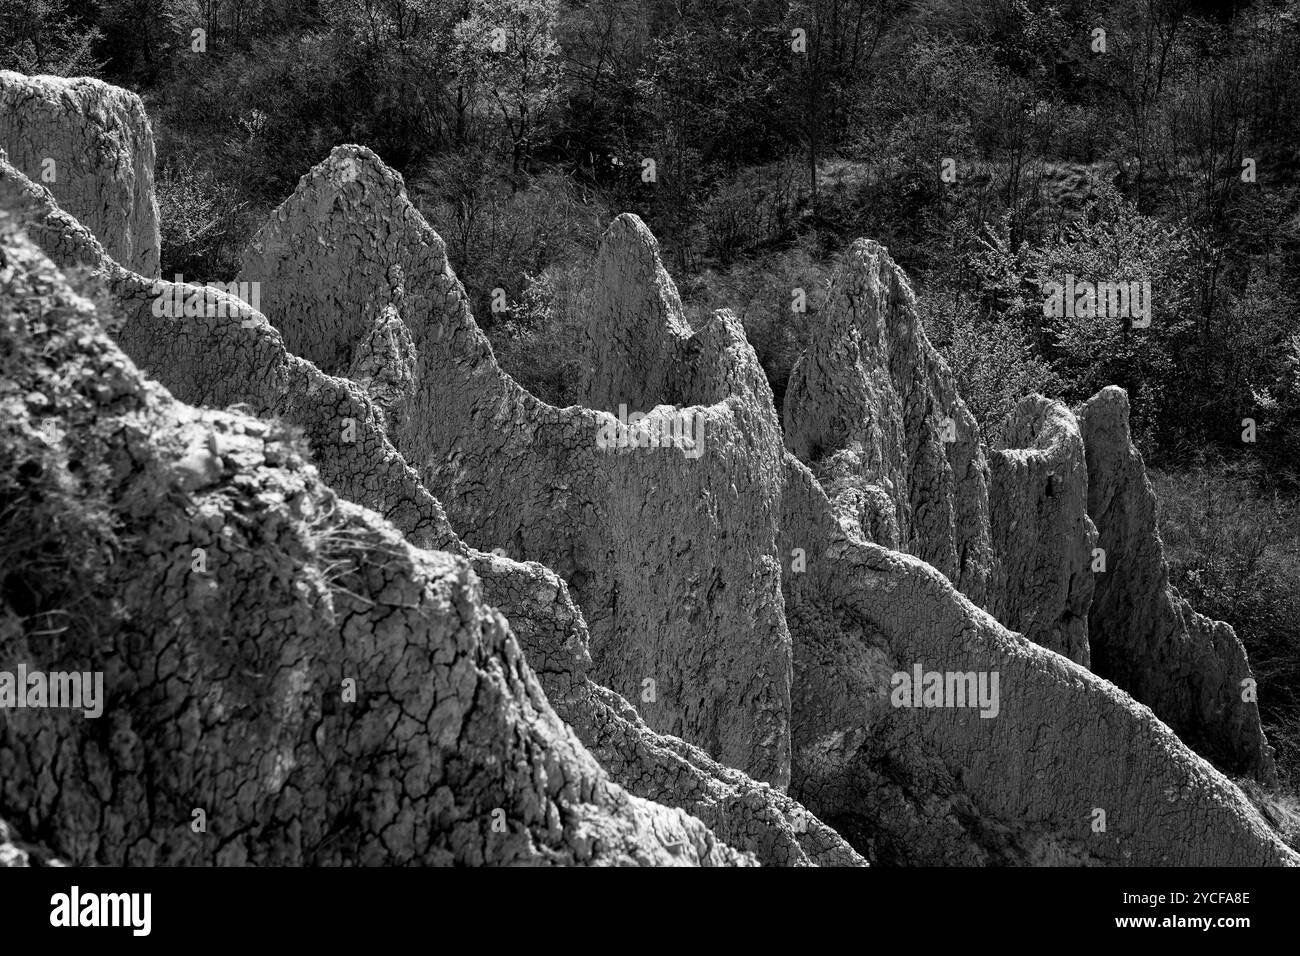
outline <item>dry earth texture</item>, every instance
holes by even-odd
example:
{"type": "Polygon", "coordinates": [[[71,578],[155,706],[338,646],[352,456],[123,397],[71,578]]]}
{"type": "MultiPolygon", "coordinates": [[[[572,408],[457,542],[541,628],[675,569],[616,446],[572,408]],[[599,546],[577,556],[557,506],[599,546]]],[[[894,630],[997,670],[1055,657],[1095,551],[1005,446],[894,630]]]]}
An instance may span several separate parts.
{"type": "Polygon", "coordinates": [[[840,259],[824,321],[792,376],[782,416],[738,320],[723,310],[691,329],[649,229],[633,215],[619,216],[602,239],[584,291],[585,404],[561,409],[540,402],[500,368],[435,233],[408,200],[401,178],[364,147],[340,146],[307,175],[251,242],[232,288],[160,281],[151,128],[137,97],[99,82],[0,73],[0,298],[0,589],[0,666],[103,672],[107,699],[101,719],[49,709],[12,711],[0,725],[0,862],[142,863],[1139,864],[1293,864],[1299,861],[1225,773],[1274,782],[1244,650],[1229,626],[1197,616],[1169,586],[1151,487],[1128,435],[1126,396],[1107,388],[1078,411],[1031,395],[1003,430],[1009,447],[989,448],[919,323],[907,279],[879,244],[859,240],[840,259]],[[946,681],[948,700],[900,694],[897,674],[971,675],[946,681]]]}

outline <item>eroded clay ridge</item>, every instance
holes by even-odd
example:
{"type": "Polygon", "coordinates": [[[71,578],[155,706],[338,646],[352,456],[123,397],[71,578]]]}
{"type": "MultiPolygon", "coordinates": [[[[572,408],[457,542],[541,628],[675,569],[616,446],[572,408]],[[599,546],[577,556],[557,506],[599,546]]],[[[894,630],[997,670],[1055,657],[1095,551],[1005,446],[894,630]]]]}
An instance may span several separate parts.
{"type": "Polygon", "coordinates": [[[1100,532],[1098,544],[1107,559],[1106,573],[1095,575],[1096,589],[1089,615],[1094,670],[1123,687],[1149,706],[1195,749],[1228,769],[1272,782],[1276,774],[1271,751],[1260,728],[1256,689],[1243,645],[1230,626],[1196,613],[1171,585],[1158,528],[1158,502],[1141,457],[1130,438],[1128,398],[1123,389],[1108,387],[1089,400],[1079,412],[1087,456],[1089,511],[1100,532]]]}
{"type": "Polygon", "coordinates": [[[117,262],[146,277],[158,277],[160,265],[159,219],[153,184],[155,151],[151,126],[139,98],[127,91],[90,78],[68,79],[50,76],[29,76],[0,70],[0,147],[9,153],[9,161],[33,180],[49,187],[61,207],[90,229],[117,262]]]}
{"type": "Polygon", "coordinates": [[[991,473],[990,518],[995,558],[988,608],[995,618],[1034,641],[1086,667],[1090,666],[1088,616],[1094,589],[1092,561],[1098,533],[1088,514],[1088,473],[1079,422],[1068,408],[1039,394],[1020,399],[1001,429],[1001,442],[988,452],[991,473]]]}
{"type": "Polygon", "coordinates": [[[456,555],[417,549],[377,515],[340,499],[322,483],[283,428],[239,413],[194,409],[147,381],[101,330],[89,303],[74,294],[37,248],[7,227],[0,231],[0,364],[0,484],[13,507],[6,510],[5,610],[0,647],[32,670],[102,674],[101,717],[40,707],[9,711],[0,732],[0,802],[5,816],[76,862],[108,864],[552,863],[741,864],[751,859],[723,845],[697,818],[630,795],[614,784],[551,708],[502,615],[485,606],[474,572],[456,555]],[[76,591],[68,626],[39,632],[29,622],[43,619],[61,588],[76,591]]]}
{"type": "Polygon", "coordinates": [[[1008,627],[1118,683],[1225,770],[1275,782],[1275,769],[1259,720],[1244,649],[1229,626],[1197,616],[1170,588],[1156,525],[1155,501],[1139,456],[1128,438],[1127,404],[1110,388],[1088,403],[1106,408],[1105,424],[1089,430],[1062,404],[1033,395],[1021,401],[1003,427],[1000,447],[986,450],[977,424],[956,392],[952,375],[924,334],[907,278],[878,243],[857,241],[843,257],[833,278],[822,325],[792,373],[784,410],[787,446],[818,476],[843,527],[881,545],[915,554],[945,574],[965,595],[1008,627]],[[1111,552],[1119,548],[1126,557],[1118,565],[1111,552]]]}
{"type": "Polygon", "coordinates": [[[837,510],[881,545],[917,555],[946,575],[977,604],[984,604],[993,561],[989,525],[988,465],[980,441],[979,426],[957,393],[954,381],[916,319],[914,298],[906,279],[879,243],[860,239],[850,247],[833,276],[822,325],[791,372],[784,404],[785,445],[811,467],[835,499],[837,510]]]}
{"type": "MultiPolygon", "coordinates": [[[[782,466],[779,555],[805,554],[806,566],[784,561],[784,612],[794,647],[792,794],[828,818],[862,853],[895,862],[1169,862],[1173,864],[1295,861],[1240,791],[1124,693],[1081,668],[1005,630],[924,562],[872,546],[847,532],[811,475],[787,455],[782,466]],[[980,718],[975,709],[893,706],[892,677],[919,665],[927,671],[1002,677],[995,715],[980,718]]],[[[621,216],[603,242],[588,300],[595,382],[609,381],[646,401],[706,401],[709,389],[734,389],[719,405],[752,411],[750,453],[763,463],[770,447],[748,385],[754,355],[723,312],[692,336],[679,326],[653,243],[636,220],[621,216]],[[633,341],[684,356],[673,363],[626,364],[616,343],[633,341]],[[638,321],[636,311],[616,304],[661,301],[636,337],[598,331],[620,321],[638,321]],[[598,363],[624,364],[624,373],[603,373],[598,363]]],[[[446,452],[455,463],[471,454],[490,468],[451,473],[438,461],[427,473],[472,476],[471,486],[448,481],[439,488],[450,514],[513,511],[537,500],[538,540],[567,531],[568,511],[542,508],[572,491],[522,483],[512,472],[542,473],[556,451],[519,445],[519,437],[559,414],[524,394],[498,369],[456,288],[428,345],[451,354],[438,362],[422,358],[458,387],[439,394],[417,374],[415,387],[471,407],[495,410],[489,430],[473,415],[461,415],[446,452]],[[501,494],[493,478],[500,471],[533,495],[501,494]],[[511,450],[485,458],[495,443],[511,450]]],[[[655,536],[689,536],[697,507],[691,497],[660,504],[651,497],[647,510],[659,524],[629,515],[629,538],[653,549],[655,536]]],[[[721,536],[744,541],[754,517],[740,509],[716,512],[721,536]]],[[[594,507],[620,507],[607,496],[644,496],[654,488],[635,484],[598,486],[594,507]]],[[[622,459],[653,458],[665,449],[625,449],[622,459]]],[[[402,445],[413,459],[430,445],[402,445]]],[[[424,247],[441,248],[420,227],[424,247]]],[[[389,235],[390,248],[414,245],[389,235]]],[[[307,186],[324,188],[318,169],[307,186]]],[[[338,203],[316,199],[315,208],[336,208],[338,203]]],[[[308,284],[329,290],[328,276],[308,284]]],[[[680,471],[690,466],[668,450],[680,471]]]]}
{"type": "Polygon", "coordinates": [[[645,309],[672,315],[676,294],[659,264],[655,240],[635,216],[619,217],[602,242],[589,319],[596,335],[655,354],[653,382],[639,388],[598,361],[591,392],[603,409],[552,407],[536,399],[500,369],[447,261],[444,244],[408,200],[401,179],[367,149],[341,146],[310,173],[249,244],[239,279],[260,282],[262,309],[282,333],[289,352],[309,357],[328,373],[343,374],[355,364],[354,347],[394,310],[410,333],[414,369],[409,392],[387,410],[387,433],[469,544],[544,563],[569,582],[590,629],[593,677],[632,702],[651,726],[700,746],[722,762],[780,787],[788,783],[791,652],[781,604],[777,530],[783,455],[770,392],[737,321],[721,314],[692,335],[683,323],[652,340],[657,323],[639,318],[645,309]],[[623,420],[650,414],[640,435],[623,427],[623,420]],[[660,350],[658,338],[671,338],[671,355],[660,350]],[[635,333],[623,334],[624,322],[640,323],[635,333]]]}
{"type": "MultiPolygon", "coordinates": [[[[1069,661],[1013,634],[963,596],[930,564],[863,541],[859,526],[833,505],[809,471],[786,454],[780,524],[785,611],[794,647],[792,793],[872,859],[901,863],[1208,863],[1216,860],[1275,864],[1297,861],[1236,787],[1126,694],[1069,661]],[[897,696],[897,677],[924,671],[971,678],[971,700],[931,701],[918,687],[909,708],[897,696]],[[1191,847],[1179,833],[1203,835],[1191,847]]],[[[623,242],[623,264],[610,265],[608,241],[598,257],[589,315],[593,382],[610,381],[650,402],[693,395],[677,383],[689,368],[691,334],[678,320],[674,293],[649,241],[623,242]],[[680,357],[674,362],[625,361],[620,341],[644,352],[680,357]],[[638,317],[635,303],[652,303],[638,317]],[[603,373],[602,362],[624,370],[603,373]]],[[[1010,437],[1026,445],[998,476],[1001,487],[1025,501],[1036,482],[1073,475],[1077,488],[1084,466],[1077,425],[1067,411],[1028,400],[1021,405],[1010,437]]],[[[978,442],[957,453],[956,494],[976,499],[980,485],[978,442]]],[[[1043,524],[1071,516],[1078,544],[1093,540],[1082,494],[1058,511],[1040,504],[1043,524]]],[[[1073,594],[1072,566],[1045,563],[1048,594],[1073,594]]],[[[1007,518],[997,537],[1010,550],[1026,544],[1033,533],[1027,524],[1007,518]]],[[[731,382],[743,406],[752,351],[741,341],[731,382]]],[[[959,418],[956,392],[941,387],[938,407],[959,418]]],[[[978,510],[958,503],[951,508],[951,528],[978,510]]],[[[1075,622],[1056,614],[1043,627],[1068,632],[1075,622]]],[[[1071,551],[1049,540],[1038,547],[1045,556],[1071,551]]],[[[939,379],[947,373],[935,357],[928,373],[939,379]]],[[[1027,614],[1035,592],[1022,586],[1027,614]]]]}
{"type": "Polygon", "coordinates": [[[409,375],[409,367],[373,361],[387,346],[375,347],[376,338],[399,344],[389,355],[403,355],[401,342],[409,337],[392,308],[379,312],[379,322],[361,338],[349,370],[366,369],[362,383],[322,373],[313,363],[287,352],[280,334],[258,312],[225,291],[144,279],[115,264],[86,229],[55,206],[50,196],[0,159],[0,201],[23,210],[30,232],[63,265],[89,267],[106,279],[116,314],[115,336],[135,361],[189,403],[220,406],[237,404],[259,415],[279,417],[303,430],[323,478],[339,493],[384,514],[416,544],[465,555],[481,579],[489,602],[508,615],[555,708],[630,791],[685,809],[711,824],[728,842],[755,854],[763,863],[780,865],[823,864],[857,865],[863,862],[842,840],[789,797],[711,759],[701,750],[652,732],[622,697],[590,679],[587,626],[564,581],[548,568],[469,548],[451,531],[440,506],[385,436],[384,424],[393,407],[383,401],[388,384],[409,375]],[[180,305],[179,312],[159,315],[158,302],[180,305]]]}
{"type": "MultiPolygon", "coordinates": [[[[865,854],[890,862],[1290,863],[1296,861],[1235,787],[1114,685],[1008,631],[958,593],[933,566],[864,541],[830,502],[809,469],[785,454],[779,472],[778,544],[783,593],[764,603],[781,607],[794,649],[792,793],[826,816],[865,854]],[[903,706],[892,684],[915,667],[1001,680],[984,707],[903,706]]],[[[451,354],[434,367],[461,375],[458,401],[478,411],[446,416],[490,429],[463,435],[470,453],[449,442],[453,464],[418,462],[422,475],[464,475],[454,507],[467,512],[532,508],[539,523],[570,517],[564,506],[548,512],[556,485],[514,479],[511,491],[534,490],[538,498],[500,496],[497,473],[466,470],[466,460],[485,460],[502,473],[540,468],[537,449],[520,456],[479,453],[495,443],[517,452],[520,413],[562,414],[527,397],[498,368],[453,279],[441,306],[420,321],[419,299],[406,298],[405,321],[418,354],[421,327],[443,330],[422,340],[451,354]]],[[[692,747],[644,731],[624,700],[599,686],[588,696],[607,731],[594,751],[630,780],[650,770],[648,787],[706,791],[698,816],[730,822],[748,810],[742,831],[781,838],[805,826],[785,812],[770,826],[773,790],[742,790],[737,771],[702,773],[709,760],[692,747]],[[683,780],[666,774],[676,758],[683,780]]],[[[763,379],[734,321],[722,313],[693,336],[671,324],[657,336],[697,362],[656,381],[637,371],[592,375],[652,398],[660,389],[691,396],[728,392],[706,409],[758,415],[748,474],[763,474],[770,454],[761,410],[749,399],[763,379]]],[[[435,292],[448,273],[440,244],[419,219],[377,219],[359,204],[360,231],[385,237],[383,248],[405,250],[435,292]]],[[[692,549],[695,529],[745,540],[736,526],[769,506],[761,483],[757,503],[714,509],[715,523],[695,522],[688,497],[659,509],[668,520],[650,530],[692,549]]],[[[377,283],[358,341],[373,342],[373,328],[386,329],[394,356],[411,354],[392,325],[393,271],[381,263],[356,272],[377,283]]],[[[366,180],[364,151],[346,148],[309,176],[320,211],[347,203],[318,184],[335,169],[340,189],[366,180]]],[[[53,249],[85,252],[84,230],[48,207],[33,229],[53,249]]],[[[662,268],[621,268],[623,292],[597,280],[590,302],[655,300],[631,287],[637,276],[663,277],[662,268]]],[[[306,238],[326,250],[346,222],[317,235],[304,215],[302,239],[283,231],[290,254],[307,258],[306,238]]],[[[611,235],[656,267],[655,247],[632,219],[611,235]]],[[[408,424],[400,450],[413,458],[424,446],[405,443],[440,424],[434,404],[422,411],[434,421],[408,424]]],[[[709,636],[697,645],[702,656],[744,645],[749,636],[709,636]]],[[[521,621],[556,602],[543,590],[535,606],[517,596],[521,621]]],[[[608,429],[615,419],[607,414],[572,408],[563,412],[608,429]]],[[[662,455],[665,448],[614,448],[621,459],[662,455]]],[[[599,362],[622,363],[621,345],[598,346],[599,362]]],[[[429,384],[413,373],[408,413],[429,384]]],[[[653,333],[654,321],[625,308],[624,318],[653,333]]],[[[392,423],[404,413],[400,400],[376,412],[392,423]]],[[[753,493],[752,482],[739,481],[730,492],[737,500],[753,493]]],[[[622,507],[629,509],[646,489],[633,485],[622,507]]],[[[565,530],[544,526],[534,535],[564,538],[565,530]]],[[[170,338],[182,343],[192,327],[184,322],[170,338]]],[[[591,506],[610,509],[608,486],[591,506]]],[[[579,716],[573,723],[586,738],[597,738],[579,716]]],[[[349,291],[358,306],[366,298],[360,286],[349,291]]],[[[323,329],[342,323],[321,311],[323,329]]],[[[669,623],[679,604],[660,608],[669,623]]],[[[615,613],[605,626],[616,631],[621,622],[615,613]]],[[[327,284],[332,301],[348,303],[327,284]]],[[[818,839],[839,840],[822,827],[818,839]]],[[[372,248],[363,263],[382,257],[372,248]]]]}
{"type": "MultiPolygon", "coordinates": [[[[792,795],[827,817],[862,853],[897,862],[1281,863],[1295,860],[1236,787],[1185,746],[1144,707],[1084,669],[1011,633],[977,608],[928,563],[867,544],[844,526],[811,474],[787,453],[781,466],[778,555],[804,557],[783,562],[782,606],[794,647],[792,795]],[[926,670],[1002,679],[984,718],[972,707],[894,706],[892,680],[920,665],[926,670]]],[[[532,541],[567,533],[574,479],[562,485],[565,462],[580,462],[593,508],[626,508],[629,539],[651,550],[664,534],[682,542],[682,560],[689,563],[699,533],[751,541],[753,512],[716,509],[716,525],[698,523],[695,498],[656,501],[654,485],[600,483],[582,446],[534,448],[561,413],[589,422],[587,409],[555,410],[536,402],[499,370],[457,287],[427,322],[442,334],[413,333],[417,351],[442,350],[444,358],[420,357],[457,388],[443,392],[417,373],[414,394],[442,395],[400,443],[413,460],[435,446],[418,437],[445,428],[449,464],[436,460],[424,470],[452,515],[509,514],[536,508],[532,541]],[[493,412],[464,413],[446,403],[493,412]],[[646,500],[644,515],[628,504],[646,500]]],[[[751,412],[748,474],[765,465],[770,450],[762,410],[751,397],[762,389],[753,353],[725,311],[692,335],[679,325],[653,241],[635,218],[619,217],[599,252],[588,301],[595,396],[603,381],[649,402],[706,400],[729,389],[710,409],[726,406],[735,417],[751,412]],[[675,363],[624,363],[619,341],[680,356],[675,363]],[[619,303],[654,303],[650,320],[619,303]],[[619,322],[639,323],[637,337],[619,332],[619,322]],[[624,364],[622,374],[602,372],[601,363],[624,364]]],[[[310,249],[314,226],[300,210],[338,208],[326,191],[332,179],[318,168],[282,210],[308,230],[295,247],[289,230],[274,233],[283,248],[310,249]]],[[[417,220],[417,238],[388,238],[387,249],[429,248],[433,275],[448,275],[439,244],[417,220]]],[[[689,470],[677,448],[626,448],[614,461],[664,457],[689,470]]],[[[302,286],[343,301],[323,275],[302,286]]],[[[409,204],[399,204],[383,222],[410,222],[409,204]]],[[[737,494],[748,485],[764,508],[767,485],[736,481],[737,494]]],[[[617,578],[623,554],[615,551],[605,574],[617,578]]],[[[737,460],[742,452],[724,444],[724,463],[737,460]]],[[[682,409],[659,406],[652,420],[682,409]]],[[[713,452],[705,431],[704,460],[713,452]]],[[[633,632],[645,646],[654,638],[633,632]]]]}
{"type": "Polygon", "coordinates": [[[870,543],[843,527],[813,473],[790,456],[783,534],[788,545],[806,548],[810,559],[805,573],[786,575],[786,602],[795,651],[795,682],[792,793],[875,862],[927,864],[1293,865],[1300,862],[1231,781],[1181,742],[1149,709],[1086,669],[1007,630],[958,591],[946,577],[920,559],[870,543]],[[918,686],[899,684],[899,676],[919,673],[941,675],[918,686]]]}

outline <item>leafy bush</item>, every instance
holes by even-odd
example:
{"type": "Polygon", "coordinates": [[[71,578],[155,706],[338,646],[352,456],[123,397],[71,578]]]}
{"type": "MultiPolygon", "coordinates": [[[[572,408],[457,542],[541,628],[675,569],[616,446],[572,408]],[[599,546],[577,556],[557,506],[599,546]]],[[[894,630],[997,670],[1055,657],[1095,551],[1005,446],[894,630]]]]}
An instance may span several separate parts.
{"type": "Polygon", "coordinates": [[[98,75],[101,65],[95,58],[95,47],[104,36],[100,29],[69,10],[69,5],[59,0],[0,0],[0,69],[9,69],[24,73],[69,76],[98,75]]]}
{"type": "Polygon", "coordinates": [[[791,370],[808,343],[810,332],[817,325],[831,276],[831,269],[822,250],[808,242],[791,249],[743,261],[726,270],[710,270],[696,277],[683,277],[678,283],[689,322],[698,328],[714,310],[728,309],[740,319],[771,386],[778,415],[781,411],[791,370]],[[806,298],[804,312],[793,311],[795,289],[803,290],[806,298]]]}
{"type": "Polygon", "coordinates": [[[180,273],[189,281],[231,281],[238,271],[240,253],[255,229],[255,219],[248,201],[238,200],[238,191],[230,185],[219,182],[210,170],[201,168],[194,159],[180,155],[159,168],[155,180],[160,219],[162,273],[165,278],[180,273]]]}
{"type": "Polygon", "coordinates": [[[422,168],[412,192],[417,206],[446,243],[448,258],[467,291],[477,321],[490,335],[497,324],[510,321],[516,305],[524,296],[531,276],[540,276],[554,264],[588,263],[612,216],[593,194],[557,172],[524,181],[522,186],[510,182],[486,151],[473,148],[435,158],[422,168]],[[494,289],[503,289],[506,299],[494,308],[494,289]]]}
{"type": "Polygon", "coordinates": [[[1178,344],[1196,333],[1197,323],[1192,283],[1197,237],[1142,214],[1110,185],[1101,182],[1082,216],[1065,224],[1056,238],[1037,247],[1011,245],[1005,217],[998,232],[990,230],[969,260],[982,310],[988,316],[1001,316],[1023,331],[1039,350],[1060,382],[1061,397],[1071,404],[1081,402],[1107,385],[1119,385],[1129,391],[1134,432],[1139,441],[1149,440],[1156,421],[1170,415],[1170,404],[1194,400],[1195,395],[1180,387],[1175,364],[1178,344]],[[1078,282],[1148,283],[1150,313],[1148,328],[1135,328],[1129,318],[1105,314],[1101,307],[1092,314],[1047,314],[1048,282],[1065,285],[1070,275],[1078,282]]]}
{"type": "Polygon", "coordinates": [[[495,325],[490,336],[494,351],[502,367],[535,396],[555,406],[565,407],[579,402],[578,388],[583,376],[582,355],[579,346],[586,334],[585,320],[579,296],[586,270],[584,265],[551,265],[540,274],[525,276],[524,292],[509,310],[508,320],[495,325]]]}
{"type": "Polygon", "coordinates": [[[1001,425],[1022,396],[1034,393],[1057,396],[1061,393],[1061,382],[1049,366],[1037,353],[1031,340],[1018,323],[1005,317],[982,319],[969,303],[963,306],[959,297],[924,293],[918,296],[918,309],[928,336],[945,358],[956,379],[959,392],[981,426],[985,442],[997,440],[1001,425]]]}
{"type": "Polygon", "coordinates": [[[1260,488],[1261,469],[1256,461],[1205,461],[1183,473],[1150,472],[1160,503],[1160,529],[1170,567],[1171,581],[1199,612],[1231,623],[1246,646],[1259,687],[1259,705],[1266,732],[1275,751],[1280,773],[1292,790],[1300,788],[1300,635],[1295,624],[1300,618],[1300,501],[1260,488]]]}

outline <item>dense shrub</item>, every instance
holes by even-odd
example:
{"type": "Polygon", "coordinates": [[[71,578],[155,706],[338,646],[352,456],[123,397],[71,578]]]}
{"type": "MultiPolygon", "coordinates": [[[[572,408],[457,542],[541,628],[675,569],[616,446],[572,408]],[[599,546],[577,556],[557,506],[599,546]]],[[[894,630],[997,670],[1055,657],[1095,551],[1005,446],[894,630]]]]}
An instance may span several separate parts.
{"type": "Polygon", "coordinates": [[[918,308],[929,337],[943,355],[954,375],[961,395],[981,425],[985,440],[992,443],[997,441],[1001,425],[1022,396],[1035,393],[1058,396],[1063,392],[1059,378],[1036,352],[1031,340],[1020,325],[1005,317],[982,319],[971,304],[962,305],[959,294],[923,294],[918,299],[918,308]]]}
{"type": "Polygon", "coordinates": [[[100,28],[76,13],[62,0],[0,0],[0,68],[31,74],[49,74],[63,76],[98,75],[102,65],[96,58],[96,49],[104,37],[100,28]]]}
{"type": "Polygon", "coordinates": [[[202,167],[191,157],[177,154],[157,169],[155,181],[161,228],[161,263],[163,277],[182,274],[187,282],[232,281],[239,268],[239,256],[261,219],[235,187],[219,181],[210,169],[202,167]]]}
{"type": "Polygon", "coordinates": [[[493,348],[502,367],[537,397],[560,408],[577,404],[580,398],[578,391],[583,373],[581,344],[586,333],[580,294],[586,271],[585,265],[566,265],[552,264],[537,275],[525,275],[523,293],[511,306],[504,321],[495,324],[490,333],[493,348]]]}
{"type": "Polygon", "coordinates": [[[776,409],[780,414],[791,370],[808,342],[808,336],[818,323],[832,271],[823,251],[811,243],[804,243],[792,249],[740,262],[726,270],[711,270],[679,284],[689,321],[696,328],[715,310],[728,309],[739,318],[772,387],[776,409]],[[796,290],[803,291],[804,312],[794,310],[796,290]]]}
{"type": "Polygon", "coordinates": [[[526,180],[521,184],[506,177],[488,152],[471,149],[433,159],[421,169],[412,193],[418,207],[446,243],[449,260],[466,289],[477,321],[490,332],[500,323],[510,321],[529,286],[529,276],[540,276],[551,266],[589,262],[611,214],[595,194],[557,171],[526,180]],[[495,289],[503,290],[504,296],[494,296],[495,289]]]}
{"type": "Polygon", "coordinates": [[[1259,687],[1259,706],[1267,735],[1276,752],[1279,769],[1293,791],[1300,787],[1300,634],[1295,623],[1300,620],[1300,502],[1261,488],[1259,462],[1244,459],[1229,463],[1209,461],[1181,473],[1151,472],[1160,503],[1160,527],[1173,582],[1199,612],[1231,623],[1246,646],[1259,687]]]}

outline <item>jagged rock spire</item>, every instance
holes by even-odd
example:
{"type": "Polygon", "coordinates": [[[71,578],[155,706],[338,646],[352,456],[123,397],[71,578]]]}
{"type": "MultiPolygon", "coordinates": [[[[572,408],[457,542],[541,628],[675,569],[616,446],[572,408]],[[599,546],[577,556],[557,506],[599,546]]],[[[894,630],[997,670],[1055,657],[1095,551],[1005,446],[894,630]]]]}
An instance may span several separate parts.
{"type": "MultiPolygon", "coordinates": [[[[883,862],[1296,863],[1238,789],[1119,688],[1006,628],[977,603],[1043,640],[1077,647],[1077,629],[1062,628],[1081,591],[1060,584],[1088,539],[1073,499],[1035,513],[1073,529],[1056,551],[1040,541],[1046,607],[1029,587],[1012,594],[1009,549],[1023,546],[1029,525],[989,513],[989,469],[976,426],[918,322],[907,280],[876,243],[855,243],[838,272],[827,317],[786,400],[787,436],[814,471],[784,451],[766,383],[737,320],[721,311],[690,331],[645,225],[627,216],[610,229],[588,287],[592,405],[558,410],[533,398],[498,367],[437,237],[406,199],[400,179],[366,150],[344,146],[308,175],[259,236],[239,279],[261,284],[261,312],[223,292],[199,291],[204,308],[178,322],[153,314],[160,296],[196,297],[193,287],[153,282],[118,265],[50,196],[7,165],[0,166],[0,194],[38,207],[31,232],[52,255],[99,270],[124,321],[114,332],[138,364],[192,404],[240,403],[302,425],[327,484],[391,518],[406,538],[340,502],[348,534],[395,548],[411,579],[443,603],[467,606],[486,643],[471,654],[527,691],[492,690],[507,707],[532,708],[520,723],[487,732],[550,743],[549,720],[566,720],[609,775],[642,797],[687,809],[725,843],[776,863],[862,861],[841,839],[883,862]],[[999,682],[982,715],[970,707],[901,706],[894,680],[917,669],[999,682]],[[623,390],[653,429],[683,418],[702,421],[702,448],[600,442],[618,431],[623,390]],[[515,646],[487,619],[454,557],[419,558],[417,544],[434,544],[464,558],[515,625],[515,646]],[[554,717],[533,697],[522,656],[531,664],[554,717]],[[785,786],[788,797],[717,760],[785,786]],[[834,823],[838,836],[792,798],[834,823]]],[[[159,436],[178,448],[177,486],[186,493],[245,486],[229,469],[257,469],[256,432],[252,419],[158,404],[159,436]]],[[[993,489],[1076,488],[1078,455],[1060,408],[1028,405],[1016,449],[1003,449],[993,489]]],[[[631,860],[658,854],[641,824],[609,823],[631,860]]],[[[568,836],[553,837],[548,815],[545,836],[530,823],[521,852],[568,854],[568,836]]],[[[690,822],[682,823],[698,860],[739,860],[690,822]]],[[[388,652],[387,627],[361,605],[356,639],[388,652]]],[[[396,599],[367,579],[343,585],[369,602],[396,599]]],[[[281,573],[307,575],[330,566],[290,559],[281,573]]],[[[290,708],[280,737],[291,741],[300,712],[290,708]]],[[[148,613],[148,575],[130,595],[148,613]]],[[[635,810],[654,832],[662,808],[635,810]]],[[[1111,523],[1088,501],[1104,542],[1111,523]]],[[[42,818],[24,802],[24,833],[42,818]]],[[[269,843],[249,838],[248,853],[266,854],[269,843]]]]}
{"type": "Polygon", "coordinates": [[[158,277],[160,265],[159,217],[154,188],[155,149],[151,125],[138,95],[95,79],[24,75],[0,70],[0,149],[8,153],[8,162],[51,191],[59,205],[93,233],[118,263],[148,278],[158,277]]]}

